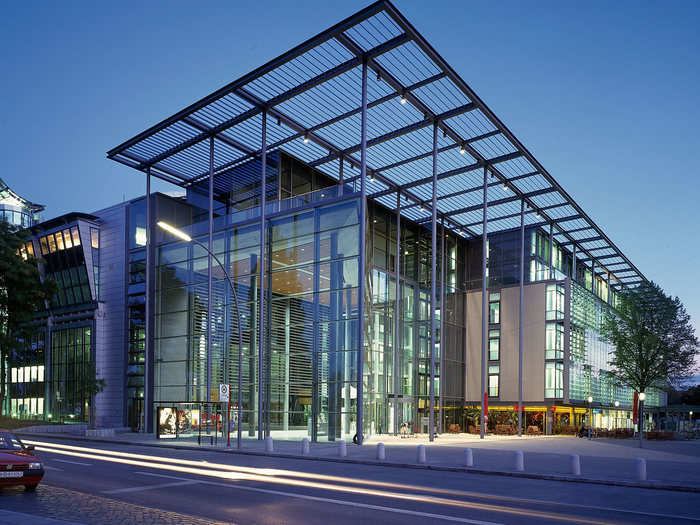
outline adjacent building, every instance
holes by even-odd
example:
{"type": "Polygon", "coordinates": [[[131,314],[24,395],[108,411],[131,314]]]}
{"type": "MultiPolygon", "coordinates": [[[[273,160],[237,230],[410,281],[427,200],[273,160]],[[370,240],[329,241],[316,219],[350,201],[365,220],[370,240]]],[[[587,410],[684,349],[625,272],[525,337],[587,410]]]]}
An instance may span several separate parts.
{"type": "MultiPolygon", "coordinates": [[[[552,434],[592,416],[595,427],[631,427],[633,393],[612,383],[607,362],[611,349],[600,337],[600,323],[622,288],[642,283],[646,278],[390,2],[381,0],[109,151],[108,157],[146,174],[146,197],[87,214],[74,213],[34,225],[31,249],[42,257],[44,274],[58,281],[60,290],[42,320],[46,328],[35,363],[43,373],[12,372],[11,392],[25,392],[31,382],[36,403],[13,395],[11,410],[86,419],[93,406],[98,424],[180,437],[223,432],[230,406],[219,398],[220,385],[230,385],[232,427],[251,437],[272,436],[313,440],[358,439],[384,433],[477,430],[479,409],[488,402],[489,428],[513,424],[522,409],[524,429],[552,434]],[[81,371],[91,359],[108,385],[92,404],[80,394],[81,371]],[[181,187],[179,196],[149,192],[153,176],[181,187]],[[159,227],[160,222],[182,231],[180,238],[159,227]]],[[[663,393],[648,392],[647,405],[665,405],[663,393]]]]}

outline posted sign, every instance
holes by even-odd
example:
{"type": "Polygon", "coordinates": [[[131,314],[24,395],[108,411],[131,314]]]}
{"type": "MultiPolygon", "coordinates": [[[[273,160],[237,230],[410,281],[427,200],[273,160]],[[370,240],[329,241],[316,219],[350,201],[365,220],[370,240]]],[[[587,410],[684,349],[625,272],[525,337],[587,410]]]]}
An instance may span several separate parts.
{"type": "Polygon", "coordinates": [[[220,384],[219,387],[219,401],[223,402],[227,402],[229,401],[230,393],[230,388],[228,384],[220,384]]]}

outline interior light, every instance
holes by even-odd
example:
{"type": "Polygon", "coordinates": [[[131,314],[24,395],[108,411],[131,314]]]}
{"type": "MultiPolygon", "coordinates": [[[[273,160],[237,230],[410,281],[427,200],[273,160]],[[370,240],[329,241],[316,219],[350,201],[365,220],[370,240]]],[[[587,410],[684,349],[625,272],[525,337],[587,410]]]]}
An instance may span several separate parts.
{"type": "Polygon", "coordinates": [[[460,154],[464,155],[466,151],[465,147],[463,144],[460,148],[460,154]]]}
{"type": "Polygon", "coordinates": [[[646,398],[646,394],[643,392],[642,391],[639,395],[639,399],[640,401],[644,401],[646,398]]]}
{"type": "Polygon", "coordinates": [[[375,177],[373,173],[370,176],[370,181],[374,181],[375,179],[375,177]]]}
{"type": "Polygon", "coordinates": [[[304,143],[308,143],[309,141],[309,137],[308,133],[304,135],[303,143],[304,141],[304,143]]]}
{"type": "Polygon", "coordinates": [[[503,190],[507,192],[509,189],[507,184],[504,184],[503,186],[503,190]]]}
{"type": "Polygon", "coordinates": [[[401,104],[405,104],[407,100],[405,95],[402,95],[400,100],[401,104]]]}

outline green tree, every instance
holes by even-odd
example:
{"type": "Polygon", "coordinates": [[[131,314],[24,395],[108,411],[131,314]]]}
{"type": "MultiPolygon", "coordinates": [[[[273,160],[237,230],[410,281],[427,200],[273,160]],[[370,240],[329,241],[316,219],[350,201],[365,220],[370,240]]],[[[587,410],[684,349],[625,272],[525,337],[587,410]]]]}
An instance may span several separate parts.
{"type": "MultiPolygon", "coordinates": [[[[679,298],[667,296],[656,283],[645,283],[637,287],[624,290],[618,297],[616,308],[608,312],[603,322],[602,329],[603,339],[615,346],[610,362],[612,375],[616,383],[630,387],[639,393],[646,393],[649,388],[663,388],[679,384],[695,372],[694,359],[698,352],[698,342],[689,316],[679,298]]],[[[643,400],[640,404],[639,422],[643,416],[643,400]]],[[[642,445],[642,431],[640,431],[640,448],[642,445]]]]}
{"type": "Polygon", "coordinates": [[[34,314],[46,308],[46,303],[52,296],[55,290],[55,283],[49,280],[42,282],[36,259],[23,251],[29,232],[17,229],[5,221],[0,221],[0,409],[4,406],[6,395],[5,389],[8,361],[21,362],[28,354],[30,341],[40,327],[33,321],[34,314]]]}
{"type": "Polygon", "coordinates": [[[104,378],[98,378],[95,360],[89,360],[85,365],[83,378],[82,376],[79,387],[84,398],[88,400],[90,408],[89,419],[90,427],[95,429],[96,423],[96,409],[93,401],[95,396],[103,391],[106,385],[104,378]]]}

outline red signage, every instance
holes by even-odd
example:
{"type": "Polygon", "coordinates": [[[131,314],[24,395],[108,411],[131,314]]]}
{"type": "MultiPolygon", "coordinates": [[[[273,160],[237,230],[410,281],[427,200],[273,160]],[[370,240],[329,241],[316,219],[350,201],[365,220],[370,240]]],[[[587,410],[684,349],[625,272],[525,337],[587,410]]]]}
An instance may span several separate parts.
{"type": "Polygon", "coordinates": [[[633,398],[633,424],[637,424],[638,414],[638,398],[639,394],[635,390],[633,398]]]}

